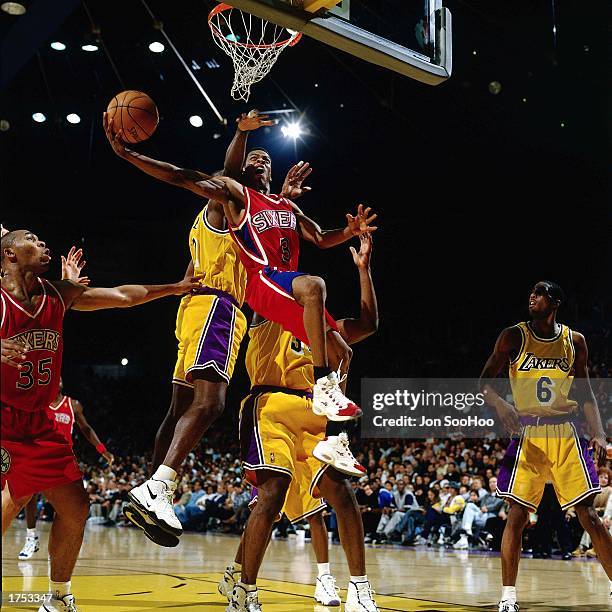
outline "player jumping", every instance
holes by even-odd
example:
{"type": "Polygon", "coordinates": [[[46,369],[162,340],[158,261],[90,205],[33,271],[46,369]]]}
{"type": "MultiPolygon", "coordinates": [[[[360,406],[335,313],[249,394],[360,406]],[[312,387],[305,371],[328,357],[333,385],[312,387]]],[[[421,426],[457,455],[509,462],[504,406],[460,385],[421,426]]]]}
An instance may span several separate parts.
{"type": "Polygon", "coordinates": [[[534,286],[529,297],[530,320],[505,329],[501,333],[481,375],[482,379],[495,379],[507,365],[515,406],[508,403],[496,392],[491,381],[483,381],[483,388],[488,402],[497,412],[505,427],[511,434],[520,433],[520,437],[513,438],[503,459],[498,479],[497,493],[509,500],[510,508],[501,547],[503,586],[498,612],[515,612],[519,610],[515,588],[521,549],[521,534],[529,519],[529,512],[537,509],[547,482],[551,481],[563,511],[574,506],[581,525],[590,535],[599,560],[612,582],[612,538],[597,515],[593,505],[595,495],[600,489],[595,465],[588,450],[590,444],[578,434],[579,421],[585,421],[597,463],[604,466],[606,459],[606,440],[596,400],[592,392],[587,371],[588,351],[584,336],[557,322],[556,315],[564,294],[557,284],[543,280],[534,286]],[[577,401],[568,398],[572,381],[577,401]]]}
{"type": "Polygon", "coordinates": [[[40,277],[49,270],[51,255],[44,242],[29,230],[14,230],[2,236],[0,245],[2,274],[1,289],[2,315],[0,330],[2,382],[1,394],[2,500],[2,535],[33,494],[42,492],[53,506],[56,512],[49,539],[51,599],[40,607],[39,612],[76,612],[75,598],[71,593],[71,577],[82,542],[85,523],[89,512],[89,502],[82,484],[82,476],[70,445],[48,416],[47,407],[58,395],[63,347],[63,320],[66,309],[89,310],[131,307],[170,295],[181,295],[198,286],[195,279],[184,280],[174,284],[149,286],[129,285],[111,288],[93,288],[67,280],[50,282],[40,277]]]}

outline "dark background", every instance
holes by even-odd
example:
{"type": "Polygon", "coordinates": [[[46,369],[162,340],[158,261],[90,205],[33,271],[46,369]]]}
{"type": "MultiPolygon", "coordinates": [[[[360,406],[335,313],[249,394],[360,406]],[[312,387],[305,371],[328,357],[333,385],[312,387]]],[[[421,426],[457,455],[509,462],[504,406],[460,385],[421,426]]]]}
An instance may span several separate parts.
{"type": "MultiPolygon", "coordinates": [[[[299,204],[325,228],[338,227],[359,201],[372,206],[379,215],[372,265],[380,306],[380,332],[356,348],[350,390],[357,396],[360,377],[477,376],[499,330],[525,317],[528,291],[535,281],[545,277],[561,283],[569,297],[561,319],[585,333],[597,363],[607,362],[610,339],[609,244],[610,230],[609,153],[605,3],[555,2],[556,23],[550,1],[536,0],[527,4],[447,1],[453,15],[454,73],[449,81],[433,88],[394,74],[307,39],[283,54],[268,79],[255,86],[248,106],[233,102],[229,95],[233,71],[230,61],[212,42],[205,19],[212,2],[149,3],[184,57],[202,67],[195,74],[230,122],[221,127],[169,48],[162,55],[149,52],[148,43],[161,39],[140,2],[94,0],[87,5],[117,68],[117,76],[104,52],[86,53],[79,48],[91,25],[81,4],[45,42],[2,91],[0,118],[10,121],[11,130],[0,132],[2,223],[9,228],[27,227],[45,239],[55,255],[50,278],[59,275],[59,255],[75,243],[86,250],[88,274],[96,285],[170,282],[180,279],[188,262],[187,233],[202,204],[193,194],[155,181],[113,155],[101,128],[101,115],[112,95],[125,88],[149,92],[160,108],[161,122],[152,140],[137,147],[144,153],[184,166],[210,171],[220,169],[237,113],[251,109],[298,108],[309,133],[295,143],[282,137],[278,128],[254,134],[250,142],[265,145],[273,156],[274,186],[278,190],[288,167],[302,158],[313,163],[312,191],[299,204]],[[83,122],[73,127],[63,119],[69,111],[79,113],[83,122]],[[204,117],[204,127],[195,130],[187,120],[194,113],[204,117]],[[61,53],[49,49],[50,40],[63,40],[69,49],[61,53]],[[49,118],[38,125],[30,117],[38,110],[49,118]],[[490,81],[502,83],[499,95],[489,92],[490,81]],[[205,66],[214,58],[221,68],[205,66]]],[[[125,412],[137,422],[145,413],[152,425],[138,430],[150,440],[167,404],[175,355],[174,320],[178,299],[168,299],[130,311],[70,314],[66,321],[65,375],[67,391],[113,416],[116,427],[130,429],[125,412]],[[124,355],[131,361],[129,367],[91,370],[83,365],[117,365],[124,355]]],[[[346,245],[322,253],[304,244],[301,268],[326,278],[329,308],[337,318],[359,314],[357,277],[346,245]]],[[[239,362],[224,421],[232,420],[248,382],[239,362]]],[[[6,37],[19,19],[0,13],[0,33],[6,37]]]]}

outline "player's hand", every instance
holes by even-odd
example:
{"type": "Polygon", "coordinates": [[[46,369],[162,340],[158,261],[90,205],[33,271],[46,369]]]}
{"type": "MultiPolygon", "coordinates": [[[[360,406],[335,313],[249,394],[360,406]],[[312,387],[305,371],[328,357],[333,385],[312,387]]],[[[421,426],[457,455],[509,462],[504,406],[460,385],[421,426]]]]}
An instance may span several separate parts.
{"type": "Polygon", "coordinates": [[[111,146],[116,154],[121,157],[125,157],[128,151],[124,143],[125,139],[123,137],[124,135],[123,130],[114,131],[113,125],[114,119],[109,120],[107,112],[103,112],[103,125],[106,136],[111,146]]]}
{"type": "Polygon", "coordinates": [[[73,245],[67,255],[68,256],[61,256],[62,274],[62,280],[68,280],[87,286],[90,284],[90,279],[86,276],[81,276],[81,272],[86,264],[86,260],[82,260],[83,252],[81,248],[77,249],[73,245]]]}
{"type": "Polygon", "coordinates": [[[495,409],[504,427],[509,434],[520,433],[521,429],[518,413],[512,405],[500,398],[496,404],[495,409]]]}
{"type": "Polygon", "coordinates": [[[107,451],[103,453],[102,454],[102,455],[109,465],[109,466],[113,464],[114,460],[114,458],[113,454],[107,451]]]}
{"type": "Polygon", "coordinates": [[[200,288],[200,282],[204,276],[200,275],[198,276],[194,276],[183,279],[174,285],[174,295],[182,295],[196,291],[200,288]]]}
{"type": "Polygon", "coordinates": [[[371,233],[377,230],[376,226],[369,225],[377,218],[377,214],[370,215],[371,207],[368,207],[364,210],[363,204],[359,204],[357,210],[356,216],[349,214],[346,215],[347,221],[347,227],[352,234],[352,235],[357,236],[367,232],[371,233]]]}
{"type": "Polygon", "coordinates": [[[607,443],[606,438],[603,432],[591,438],[591,445],[593,449],[594,453],[594,458],[596,463],[598,467],[605,467],[607,458],[607,443]]]}
{"type": "Polygon", "coordinates": [[[1,223],[0,225],[0,237],[2,237],[8,233],[9,233],[10,230],[6,229],[1,223]]]}
{"type": "Polygon", "coordinates": [[[351,253],[353,257],[353,260],[356,266],[361,269],[368,269],[370,265],[370,261],[373,241],[372,237],[370,233],[364,233],[359,236],[360,242],[360,249],[358,253],[354,247],[349,247],[351,253]]]}
{"type": "Polygon", "coordinates": [[[258,110],[254,109],[247,113],[242,113],[236,120],[238,130],[245,132],[246,131],[252,131],[264,126],[271,126],[276,125],[277,121],[269,119],[269,116],[260,114],[258,110]]]}
{"type": "Polygon", "coordinates": [[[289,170],[286,176],[281,192],[282,196],[294,200],[311,191],[311,187],[307,186],[303,186],[303,183],[312,172],[309,162],[300,161],[289,170]]]}
{"type": "Polygon", "coordinates": [[[26,354],[23,344],[9,339],[1,339],[1,363],[21,370],[22,368],[21,362],[25,360],[26,354]]]}

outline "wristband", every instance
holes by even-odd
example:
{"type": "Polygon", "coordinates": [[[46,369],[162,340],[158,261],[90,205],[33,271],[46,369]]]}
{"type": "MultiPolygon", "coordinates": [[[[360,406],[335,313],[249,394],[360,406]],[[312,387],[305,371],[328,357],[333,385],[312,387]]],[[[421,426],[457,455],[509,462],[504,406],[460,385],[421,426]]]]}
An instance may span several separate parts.
{"type": "Polygon", "coordinates": [[[104,444],[103,443],[99,443],[95,448],[96,448],[96,450],[99,454],[103,454],[107,452],[107,450],[104,444]]]}

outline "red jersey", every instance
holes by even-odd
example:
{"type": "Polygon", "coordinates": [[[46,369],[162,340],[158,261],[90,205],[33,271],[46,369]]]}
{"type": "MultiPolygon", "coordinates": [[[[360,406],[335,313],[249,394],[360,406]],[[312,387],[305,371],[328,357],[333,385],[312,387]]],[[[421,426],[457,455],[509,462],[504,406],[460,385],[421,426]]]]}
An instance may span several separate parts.
{"type": "Polygon", "coordinates": [[[240,247],[241,261],[248,273],[252,273],[267,267],[275,268],[281,271],[297,271],[298,266],[300,239],[298,232],[297,219],[291,204],[287,199],[277,195],[266,195],[244,186],[245,208],[239,224],[235,227],[230,225],[230,232],[240,247]]]}
{"type": "Polygon", "coordinates": [[[67,396],[63,396],[62,400],[56,408],[51,403],[48,407],[48,412],[50,417],[54,422],[55,429],[62,434],[71,446],[73,442],[72,437],[73,428],[75,419],[72,404],[72,399],[67,396]]]}
{"type": "Polygon", "coordinates": [[[32,314],[26,310],[2,288],[1,293],[2,310],[0,330],[0,337],[22,343],[26,351],[26,359],[21,364],[21,370],[3,363],[1,367],[1,403],[19,410],[31,412],[48,409],[49,404],[58,396],[62,362],[63,342],[62,334],[65,306],[59,293],[51,283],[39,278],[42,289],[42,295],[36,312],[32,314]]]}

